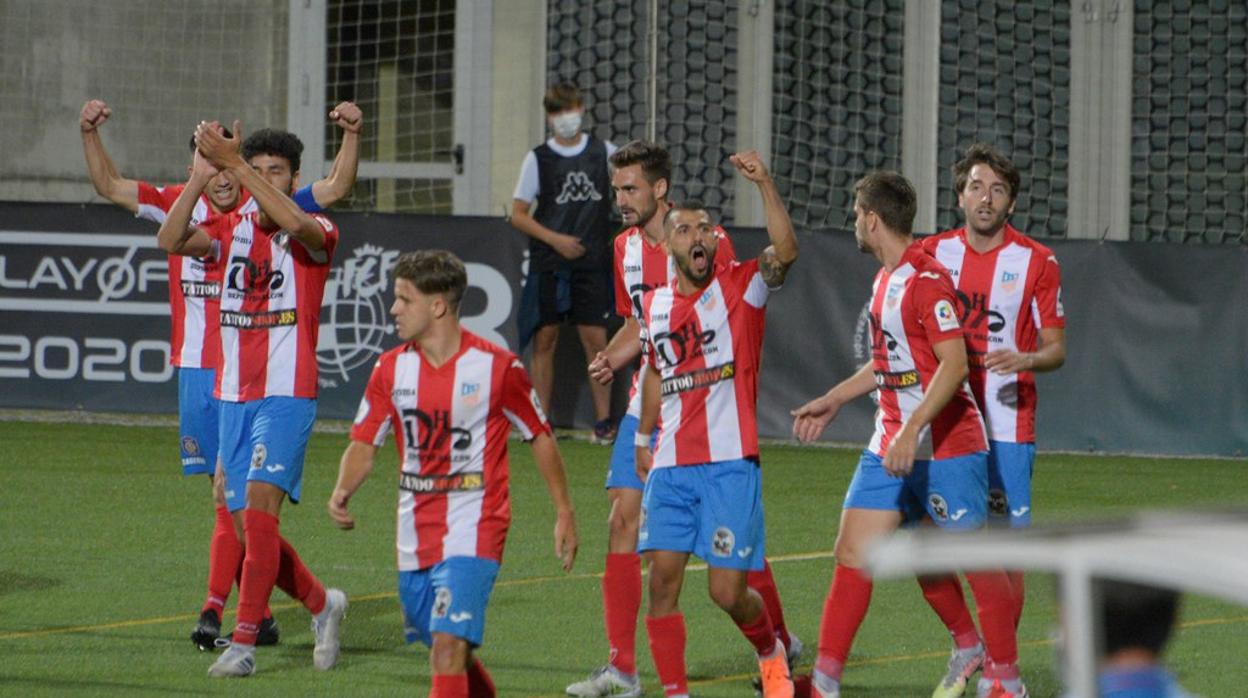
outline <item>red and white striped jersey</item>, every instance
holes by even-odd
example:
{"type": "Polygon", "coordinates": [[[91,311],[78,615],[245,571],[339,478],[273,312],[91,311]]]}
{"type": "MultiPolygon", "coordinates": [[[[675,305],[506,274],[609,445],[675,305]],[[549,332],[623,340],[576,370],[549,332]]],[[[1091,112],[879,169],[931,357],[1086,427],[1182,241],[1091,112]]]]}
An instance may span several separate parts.
{"type": "MultiPolygon", "coordinates": [[[[171,362],[173,366],[189,368],[214,368],[218,365],[220,344],[217,320],[219,305],[221,274],[215,260],[169,254],[167,270],[172,327],[171,336],[171,362]]],[[[170,209],[184,188],[182,184],[156,187],[146,182],[138,182],[138,206],[137,217],[153,221],[159,224],[164,222],[170,209]]],[[[215,214],[205,195],[201,195],[195,204],[191,219],[192,224],[201,224],[215,214]]],[[[244,207],[255,208],[254,199],[243,189],[240,201],[244,207]]]]}
{"type": "Polygon", "coordinates": [[[990,439],[1007,442],[1030,443],[1035,441],[1036,390],[1034,372],[1000,375],[985,369],[984,360],[988,352],[1000,349],[1029,352],[1037,350],[1039,328],[1065,328],[1061,297],[1060,268],[1052,251],[1006,224],[1003,244],[981,255],[967,244],[965,228],[948,231],[923,239],[923,247],[947,269],[956,286],[961,323],[965,329],[970,365],[970,385],[986,421],[990,439]]]}
{"type": "MultiPolygon", "coordinates": [[[[867,449],[883,458],[897,433],[919,405],[939,364],[933,346],[943,341],[963,338],[963,331],[957,319],[955,292],[949,276],[936,260],[923,251],[920,243],[914,243],[905,251],[899,264],[891,273],[882,268],[875,278],[869,315],[873,365],[879,397],[874,435],[867,449]]],[[[920,432],[915,458],[927,460],[951,458],[987,450],[986,434],[980,413],[965,381],[935,419],[920,432]]]]}
{"type": "Polygon", "coordinates": [[[380,447],[393,427],[400,460],[397,536],[398,568],[403,571],[425,569],[453,555],[501,560],[510,519],[507,439],[513,424],[527,440],[551,430],[522,364],[515,355],[464,330],[459,352],[437,368],[425,360],[417,345],[410,342],[382,354],[374,368],[354,422],[351,439],[380,447]]]}
{"type": "Polygon", "coordinates": [[[681,295],[673,283],[649,292],[643,299],[642,340],[646,354],[661,376],[660,436],[655,449],[653,467],[692,465],[747,458],[758,458],[758,442],[756,417],[757,383],[764,329],[765,308],[770,292],[762,278],[757,259],[727,264],[703,290],[689,296],[681,295]]]}
{"type": "MultiPolygon", "coordinates": [[[[675,263],[669,256],[662,243],[654,244],[647,239],[641,226],[632,226],[615,237],[614,248],[616,315],[625,318],[632,317],[641,319],[641,305],[644,294],[656,288],[670,284],[675,280],[675,263]]],[[[735,249],[725,230],[717,225],[715,230],[718,237],[716,260],[717,269],[736,261],[735,249]]],[[[630,393],[627,414],[636,417],[640,415],[640,399],[637,385],[646,364],[646,356],[643,352],[641,370],[634,373],[630,393]]]]}
{"type": "Polygon", "coordinates": [[[312,215],[325,231],[325,247],[312,253],[285,231],[260,227],[256,212],[241,216],[226,216],[209,219],[202,227],[216,240],[215,251],[222,275],[222,291],[220,311],[221,362],[217,372],[216,396],[224,401],[243,402],[278,396],[316,398],[318,370],[315,356],[323,295],[339,233],[335,225],[326,216],[312,215]]]}

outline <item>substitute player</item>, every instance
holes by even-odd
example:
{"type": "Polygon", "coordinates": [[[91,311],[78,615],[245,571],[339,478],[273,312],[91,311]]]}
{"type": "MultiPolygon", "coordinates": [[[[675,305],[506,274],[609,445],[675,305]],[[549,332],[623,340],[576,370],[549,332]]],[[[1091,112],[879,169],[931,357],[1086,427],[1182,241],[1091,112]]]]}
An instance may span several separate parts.
{"type": "MultiPolygon", "coordinates": [[[[989,145],[976,142],[953,167],[955,188],[965,221],[963,227],[922,239],[922,247],[946,268],[955,281],[960,321],[966,333],[970,386],[986,422],[989,439],[989,520],[1020,529],[1031,526],[1031,482],[1035,457],[1036,373],[1058,369],[1065,361],[1065,323],[1061,300],[1060,269],[1053,251],[1016,230],[1007,222],[1014,209],[1022,179],[1012,162],[989,145]]],[[[922,576],[919,581],[926,599],[949,629],[955,643],[946,675],[933,693],[934,698],[960,697],[969,679],[984,660],[984,651],[956,575],[922,576]]],[[[1020,621],[1025,597],[1023,572],[1008,572],[1015,603],[1015,625],[1020,621]]]]}
{"type": "Polygon", "coordinates": [[[642,334],[649,360],[641,380],[642,410],[635,441],[638,474],[648,474],[642,504],[639,548],[649,563],[649,606],[646,621],[652,656],[667,696],[688,696],[688,683],[684,660],[686,629],[678,604],[687,559],[692,552],[707,561],[710,598],[730,615],[758,653],[764,697],[794,695],[783,645],[777,639],[770,614],[758,593],[747,587],[747,571],[763,567],[764,529],[756,414],[757,386],[766,302],[771,290],[780,287],[798,252],[792,225],[774,182],[756,151],[731,156],[735,168],[758,186],[764,202],[770,246],[756,260],[715,268],[719,237],[705,207],[691,201],[674,207],[665,215],[666,245],[677,267],[676,282],[647,293],[642,302],[642,334]],[[652,455],[650,439],[661,413],[662,428],[652,455]]]}
{"type": "Polygon", "coordinates": [[[265,129],[250,136],[240,149],[239,137],[225,138],[217,124],[201,124],[196,133],[197,150],[190,180],[176,200],[157,236],[162,248],[169,253],[211,258],[224,265],[220,314],[222,354],[214,393],[221,402],[220,453],[227,507],[241,524],[245,548],[236,627],[231,645],[208,670],[211,677],[233,677],[253,674],[258,628],[275,583],[314,614],[314,665],[321,670],[334,667],[339,653],[338,629],[347,607],[346,595],[338,589],[328,589],[305,567],[292,546],[280,536],[278,516],[284,499],[299,502],[304,454],[315,418],[318,370],[315,355],[321,303],[339,230],[326,217],[306,214],[288,197],[297,186],[302,144],[292,133],[265,129]],[[206,184],[220,170],[230,170],[259,203],[257,212],[220,216],[200,225],[191,224],[192,210],[206,184]]]}
{"type": "MultiPolygon", "coordinates": [[[[220,292],[220,268],[213,261],[187,256],[169,255],[168,282],[172,323],[171,362],[178,369],[180,439],[183,474],[213,474],[216,469],[219,407],[213,394],[220,342],[217,322],[220,292]]],[[[113,115],[110,107],[101,100],[88,100],[80,111],[80,127],[89,176],[98,194],[143,218],[161,223],[184,187],[180,184],[160,187],[120,176],[104,145],[98,129],[113,115]]],[[[242,562],[243,550],[217,480],[213,489],[216,517],[209,555],[208,594],[190,638],[200,650],[211,650],[220,634],[222,612],[242,562]]],[[[349,194],[357,176],[362,111],[352,102],[342,102],[328,115],[343,131],[343,141],[328,176],[298,190],[294,198],[305,211],[316,212],[328,207],[349,194]]],[[[254,210],[255,203],[230,171],[222,171],[207,185],[192,213],[192,223],[237,210],[254,210]]],[[[266,608],[257,644],[277,644],[279,637],[278,625],[266,608]]],[[[193,154],[196,146],[192,137],[190,147],[193,154]]]]}
{"type": "MultiPolygon", "coordinates": [[[[625,223],[630,226],[616,237],[614,247],[616,313],[625,320],[608,345],[589,365],[590,377],[604,385],[612,382],[615,370],[632,363],[642,353],[638,318],[644,293],[675,281],[675,266],[664,245],[667,236],[662,221],[670,206],[668,199],[672,167],[669,152],[658,144],[636,140],[621,147],[610,158],[616,203],[625,223]]],[[[567,686],[567,694],[575,696],[640,696],[641,686],[636,673],[635,635],[642,594],[641,561],[636,549],[643,484],[636,472],[634,443],[640,410],[637,381],[642,371],[634,373],[627,413],[621,421],[612,452],[606,485],[610,505],[608,550],[602,584],[604,626],[610,650],[607,664],[593,671],[587,679],[567,686]]],[[[792,661],[801,650],[801,642],[786,629],[778,591],[766,560],[762,571],[748,573],[748,582],[762,597],[792,661]]],[[[715,265],[722,266],[737,261],[730,238],[717,226],[718,246],[715,265]]]]}
{"type": "Polygon", "coordinates": [[[447,251],[423,251],[401,255],[394,269],[395,299],[390,311],[403,344],[383,354],[375,366],[364,395],[328,506],[331,517],[344,530],[355,527],[347,503],[373,469],[376,452],[393,428],[400,459],[397,539],[399,596],[408,642],[421,641],[431,648],[432,692],[434,698],[495,696],[494,686],[483,664],[471,654],[483,642],[486,608],[500,565],[510,518],[507,439],[513,425],[529,443],[556,508],[555,551],[570,572],[577,548],[575,522],[562,462],[548,423],[519,357],[461,328],[458,311],[468,283],[464,263],[447,251]]]}
{"type": "MultiPolygon", "coordinates": [[[[874,435],[861,458],[845,499],[835,550],[837,563],[823,612],[818,655],[813,678],[813,695],[825,698],[839,696],[842,675],[852,642],[869,604],[873,583],[862,571],[866,549],[875,539],[896,529],[908,518],[929,517],[937,526],[955,531],[983,527],[987,514],[987,443],[982,419],[965,382],[967,367],[966,349],[956,313],[954,289],[946,271],[915,242],[910,234],[916,207],[914,189],[904,177],[894,172],[875,172],[855,184],[855,236],[860,249],[875,256],[884,266],[875,279],[870,309],[872,361],[820,397],[795,410],[794,433],[801,441],[814,441],[845,403],[878,388],[880,396],[874,435]]],[[[985,675],[997,680],[1013,695],[1025,695],[1017,668],[1017,648],[1009,583],[1003,571],[967,573],[976,600],[989,654],[996,663],[985,668],[985,675]]]]}

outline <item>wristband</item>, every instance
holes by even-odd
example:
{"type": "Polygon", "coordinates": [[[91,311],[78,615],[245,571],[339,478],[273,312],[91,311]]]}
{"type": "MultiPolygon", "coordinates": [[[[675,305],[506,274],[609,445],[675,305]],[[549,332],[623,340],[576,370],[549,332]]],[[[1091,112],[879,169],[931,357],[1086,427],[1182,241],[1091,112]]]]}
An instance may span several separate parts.
{"type": "Polygon", "coordinates": [[[643,432],[639,430],[634,436],[634,444],[636,448],[644,448],[648,450],[651,445],[651,435],[643,432]]]}

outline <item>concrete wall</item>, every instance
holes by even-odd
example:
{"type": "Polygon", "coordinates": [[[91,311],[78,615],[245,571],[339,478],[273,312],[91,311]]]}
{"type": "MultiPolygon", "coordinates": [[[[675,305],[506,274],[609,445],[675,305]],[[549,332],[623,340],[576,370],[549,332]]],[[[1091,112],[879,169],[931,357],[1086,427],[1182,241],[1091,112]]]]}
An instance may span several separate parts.
{"type": "Polygon", "coordinates": [[[545,88],[545,0],[508,0],[494,3],[493,112],[491,180],[489,216],[504,210],[510,211],[512,196],[524,154],[546,137],[542,98],[545,88]]]}

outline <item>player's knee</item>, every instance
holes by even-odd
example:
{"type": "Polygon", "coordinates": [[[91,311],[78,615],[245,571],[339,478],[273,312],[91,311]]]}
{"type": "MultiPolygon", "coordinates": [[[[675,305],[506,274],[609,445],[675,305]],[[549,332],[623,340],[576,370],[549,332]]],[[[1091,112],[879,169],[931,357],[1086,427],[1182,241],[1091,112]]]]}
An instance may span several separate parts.
{"type": "Polygon", "coordinates": [[[467,672],[469,649],[467,641],[457,637],[443,633],[434,633],[430,656],[431,667],[434,673],[441,674],[457,674],[467,672]]]}
{"type": "Polygon", "coordinates": [[[538,330],[533,340],[533,350],[535,357],[538,355],[553,355],[554,351],[556,347],[559,334],[557,325],[548,325],[538,330]]]}
{"type": "Polygon", "coordinates": [[[731,583],[727,581],[716,582],[712,581],[709,585],[709,593],[713,602],[723,610],[730,612],[743,603],[746,592],[744,584],[731,583]]]}
{"type": "Polygon", "coordinates": [[[862,552],[857,542],[842,536],[838,536],[834,549],[837,564],[852,568],[862,568],[865,561],[862,558],[862,552]]]}
{"type": "Polygon", "coordinates": [[[625,507],[614,506],[609,514],[608,519],[609,538],[613,549],[623,545],[627,545],[635,551],[638,537],[640,519],[636,516],[630,516],[625,507]]]}

